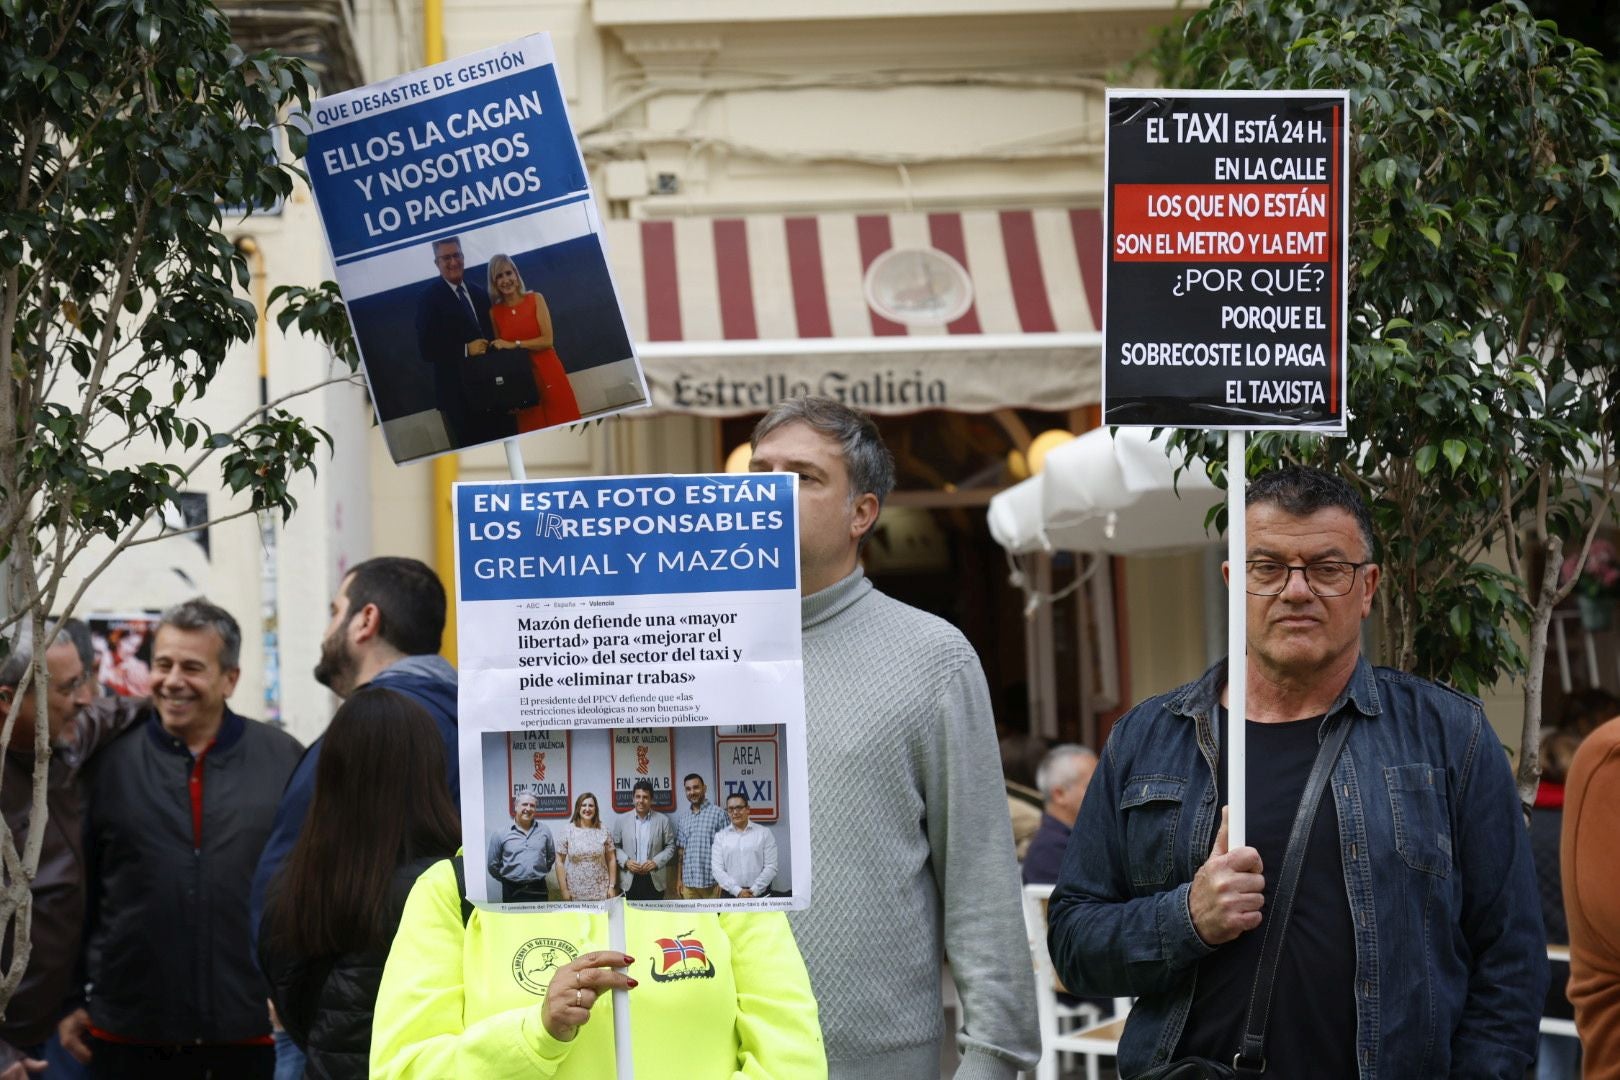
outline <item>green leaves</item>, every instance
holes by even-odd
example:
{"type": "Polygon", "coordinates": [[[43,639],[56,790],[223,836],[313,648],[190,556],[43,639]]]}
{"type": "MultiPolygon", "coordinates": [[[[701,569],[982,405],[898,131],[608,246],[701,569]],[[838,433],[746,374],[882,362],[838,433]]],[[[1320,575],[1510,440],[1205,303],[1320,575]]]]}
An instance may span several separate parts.
{"type": "MultiPolygon", "coordinates": [[[[1216,0],[1189,20],[1172,48],[1160,48],[1165,86],[1289,89],[1342,84],[1353,102],[1349,333],[1349,438],[1340,440],[1265,434],[1249,438],[1251,472],[1289,459],[1332,467],[1362,486],[1369,498],[1384,563],[1387,659],[1470,689],[1522,672],[1526,659],[1515,637],[1530,621],[1529,586],[1492,564],[1530,523],[1543,477],[1552,529],[1578,528],[1587,506],[1580,482],[1601,441],[1613,458],[1620,394],[1620,339],[1614,300],[1620,293],[1620,175],[1620,118],[1598,56],[1510,2],[1448,20],[1437,0],[1382,5],[1292,0],[1216,0]]],[[[1175,438],[1208,462],[1224,458],[1223,438],[1184,430],[1175,438]]]]}
{"type": "MultiPolygon", "coordinates": [[[[15,428],[0,435],[21,452],[0,482],[7,500],[23,498],[38,524],[21,535],[38,551],[64,531],[68,550],[87,534],[122,539],[147,516],[177,500],[181,486],[207,483],[207,469],[185,481],[181,464],[209,450],[227,462],[237,489],[257,507],[289,513],[293,478],[313,469],[329,440],[291,411],[259,419],[236,435],[210,429],[197,403],[255,330],[257,311],[240,289],[248,283],[242,260],[221,228],[220,205],[267,206],[292,192],[296,173],[275,156],[285,117],[309,108],[309,71],[302,62],[266,51],[244,59],[219,11],[201,0],[97,0],[76,4],[0,2],[0,227],[0,270],[15,270],[20,283],[4,339],[12,342],[0,391],[11,395],[15,428]]],[[[19,539],[0,535],[0,548],[19,539]]]]}

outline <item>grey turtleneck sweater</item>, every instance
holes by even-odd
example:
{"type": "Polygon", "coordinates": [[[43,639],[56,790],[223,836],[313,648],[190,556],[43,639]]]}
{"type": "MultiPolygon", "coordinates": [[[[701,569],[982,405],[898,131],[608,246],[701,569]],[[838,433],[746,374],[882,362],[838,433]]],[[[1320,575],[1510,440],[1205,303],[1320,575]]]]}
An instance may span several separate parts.
{"type": "Polygon", "coordinates": [[[816,993],[833,1080],[902,1080],[937,1075],[942,1016],[939,970],[942,953],[948,954],[963,1009],[958,1080],[1011,1079],[1019,1069],[1033,1069],[1040,1052],[1031,960],[1022,920],[1018,873],[987,689],[976,654],[954,626],[877,592],[858,567],[848,578],[801,600],[814,888],[811,908],[790,915],[816,993]]]}

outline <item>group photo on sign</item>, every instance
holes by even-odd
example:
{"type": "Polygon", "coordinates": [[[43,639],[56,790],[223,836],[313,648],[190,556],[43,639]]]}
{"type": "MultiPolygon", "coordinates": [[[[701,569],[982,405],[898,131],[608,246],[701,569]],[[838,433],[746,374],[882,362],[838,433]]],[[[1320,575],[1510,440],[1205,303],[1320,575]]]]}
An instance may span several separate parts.
{"type": "Polygon", "coordinates": [[[783,783],[783,725],[703,726],[670,727],[594,727],[482,734],[488,902],[506,904],[604,901],[620,895],[631,901],[714,901],[757,900],[791,896],[793,879],[793,810],[783,783]]]}

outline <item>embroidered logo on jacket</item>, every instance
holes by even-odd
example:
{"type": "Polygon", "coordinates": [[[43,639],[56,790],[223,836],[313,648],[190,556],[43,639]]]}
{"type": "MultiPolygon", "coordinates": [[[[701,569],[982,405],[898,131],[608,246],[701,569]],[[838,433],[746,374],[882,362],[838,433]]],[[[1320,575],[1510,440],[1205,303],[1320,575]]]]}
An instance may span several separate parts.
{"type": "Polygon", "coordinates": [[[534,995],[544,996],[551,977],[551,973],[577,958],[578,950],[572,943],[560,939],[539,937],[528,940],[515,952],[512,963],[512,971],[515,981],[524,989],[534,995]]]}
{"type": "Polygon", "coordinates": [[[669,938],[655,939],[662,952],[661,960],[656,958],[649,961],[650,973],[655,981],[664,982],[695,978],[713,978],[715,973],[714,965],[707,957],[702,942],[689,936],[691,931],[669,938]]]}

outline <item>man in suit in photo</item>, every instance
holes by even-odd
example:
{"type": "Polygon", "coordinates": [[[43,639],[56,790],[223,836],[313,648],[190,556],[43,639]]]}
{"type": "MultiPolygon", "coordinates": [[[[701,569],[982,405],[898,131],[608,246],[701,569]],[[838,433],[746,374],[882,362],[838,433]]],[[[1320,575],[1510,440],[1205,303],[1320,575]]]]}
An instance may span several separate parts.
{"type": "Polygon", "coordinates": [[[614,822],[613,837],[617,855],[623,895],[629,900],[659,900],[664,898],[667,866],[676,850],[674,830],[666,816],[652,809],[654,793],[650,782],[636,781],[633,790],[634,812],[621,815],[614,822]]]}
{"type": "Polygon", "coordinates": [[[421,356],[433,369],[436,403],[443,417],[453,447],[467,447],[516,435],[516,421],[512,414],[474,409],[469,403],[461,381],[467,364],[484,355],[495,336],[490,315],[491,304],[486,289],[465,279],[465,261],[459,237],[448,237],[433,242],[432,249],[439,277],[423,289],[418,300],[416,327],[421,356]]]}

